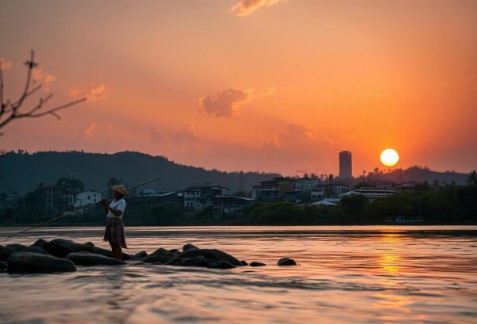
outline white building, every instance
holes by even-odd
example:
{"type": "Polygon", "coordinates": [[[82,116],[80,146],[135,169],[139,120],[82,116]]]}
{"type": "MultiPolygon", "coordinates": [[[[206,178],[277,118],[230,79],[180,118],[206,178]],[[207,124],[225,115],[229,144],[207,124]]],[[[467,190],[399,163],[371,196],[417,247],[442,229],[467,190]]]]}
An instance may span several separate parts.
{"type": "Polygon", "coordinates": [[[98,202],[102,199],[101,194],[101,193],[94,191],[89,190],[80,193],[75,196],[75,201],[74,199],[73,207],[77,208],[83,206],[97,203],[98,202]]]}

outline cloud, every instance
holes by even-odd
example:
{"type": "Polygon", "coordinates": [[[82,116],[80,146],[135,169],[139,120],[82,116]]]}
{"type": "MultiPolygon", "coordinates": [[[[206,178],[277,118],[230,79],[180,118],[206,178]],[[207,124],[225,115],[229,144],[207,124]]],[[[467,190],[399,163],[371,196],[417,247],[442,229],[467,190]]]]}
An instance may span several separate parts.
{"type": "Polygon", "coordinates": [[[2,58],[0,58],[0,70],[5,70],[9,69],[12,65],[12,62],[2,58]]]}
{"type": "Polygon", "coordinates": [[[240,0],[228,10],[228,13],[234,14],[237,16],[246,16],[263,7],[268,7],[272,6],[281,2],[285,2],[287,0],[240,0]]]}
{"type": "Polygon", "coordinates": [[[97,126],[95,121],[93,121],[85,128],[81,130],[82,134],[82,138],[86,140],[90,143],[92,142],[94,136],[94,132],[97,126]]]}
{"type": "Polygon", "coordinates": [[[34,83],[38,82],[42,84],[44,91],[49,92],[50,90],[50,85],[56,78],[56,77],[50,74],[44,74],[42,69],[40,68],[34,68],[32,71],[32,79],[34,83]]]}
{"type": "Polygon", "coordinates": [[[199,138],[196,131],[193,123],[189,123],[178,129],[174,129],[164,130],[156,128],[153,129],[150,136],[151,144],[154,146],[159,145],[166,151],[171,149],[175,150],[179,148],[183,148],[189,146],[198,142],[199,138]]]}
{"type": "Polygon", "coordinates": [[[89,100],[94,99],[99,99],[106,98],[106,92],[111,89],[104,84],[102,83],[99,84],[90,86],[89,87],[85,89],[81,89],[77,87],[70,88],[68,91],[68,95],[73,98],[85,98],[89,100]]]}
{"type": "Polygon", "coordinates": [[[305,143],[310,143],[317,142],[316,139],[315,130],[311,128],[308,128],[302,125],[290,124],[286,132],[277,133],[276,138],[278,138],[278,145],[282,147],[288,148],[292,148],[300,146],[305,143]]]}
{"type": "Polygon", "coordinates": [[[222,92],[215,96],[211,96],[203,97],[199,99],[199,107],[203,110],[212,115],[216,117],[228,117],[239,114],[239,106],[243,104],[247,103],[251,101],[251,96],[252,90],[248,89],[244,90],[235,89],[231,88],[222,92]]]}

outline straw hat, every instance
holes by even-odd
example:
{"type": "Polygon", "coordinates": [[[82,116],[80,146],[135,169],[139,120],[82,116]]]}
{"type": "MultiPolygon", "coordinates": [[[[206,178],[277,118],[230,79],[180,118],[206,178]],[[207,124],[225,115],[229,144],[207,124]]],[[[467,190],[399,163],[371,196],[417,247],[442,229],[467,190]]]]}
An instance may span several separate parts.
{"type": "Polygon", "coordinates": [[[128,195],[128,192],[123,185],[113,185],[115,186],[111,186],[111,188],[112,190],[117,192],[123,195],[124,196],[128,195]]]}

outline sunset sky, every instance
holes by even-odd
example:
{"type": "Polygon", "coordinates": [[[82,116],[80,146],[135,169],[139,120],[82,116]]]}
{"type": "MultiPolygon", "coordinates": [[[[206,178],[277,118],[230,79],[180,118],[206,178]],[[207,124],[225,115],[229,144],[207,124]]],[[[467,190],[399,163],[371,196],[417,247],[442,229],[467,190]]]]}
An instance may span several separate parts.
{"type": "MultiPolygon", "coordinates": [[[[54,92],[53,103],[60,104],[86,94],[90,100],[61,112],[61,121],[49,116],[38,119],[21,119],[1,129],[0,150],[50,151],[83,150],[87,152],[113,153],[126,150],[164,156],[177,163],[229,171],[251,171],[278,172],[284,175],[301,175],[303,171],[320,174],[338,174],[338,151],[349,150],[353,155],[353,175],[358,176],[377,167],[385,169],[379,159],[382,150],[393,147],[401,157],[396,167],[427,166],[433,170],[467,172],[477,168],[477,0],[185,0],[161,1],[81,0],[0,0],[0,56],[4,68],[5,98],[15,100],[22,90],[26,72],[24,63],[33,48],[41,69],[36,81],[45,83],[44,96],[54,92]]],[[[37,97],[24,106],[29,107],[37,102],[37,97]]]]}

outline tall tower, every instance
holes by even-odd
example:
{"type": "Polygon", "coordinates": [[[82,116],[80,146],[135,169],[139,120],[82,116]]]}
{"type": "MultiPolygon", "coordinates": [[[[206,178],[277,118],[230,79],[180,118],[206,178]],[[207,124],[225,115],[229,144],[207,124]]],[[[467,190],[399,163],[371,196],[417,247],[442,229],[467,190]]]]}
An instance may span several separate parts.
{"type": "Polygon", "coordinates": [[[348,180],[352,179],[352,155],[350,151],[343,151],[339,153],[339,178],[342,180],[348,180]]]}

